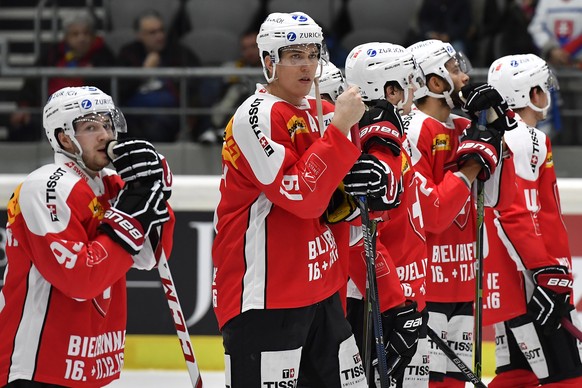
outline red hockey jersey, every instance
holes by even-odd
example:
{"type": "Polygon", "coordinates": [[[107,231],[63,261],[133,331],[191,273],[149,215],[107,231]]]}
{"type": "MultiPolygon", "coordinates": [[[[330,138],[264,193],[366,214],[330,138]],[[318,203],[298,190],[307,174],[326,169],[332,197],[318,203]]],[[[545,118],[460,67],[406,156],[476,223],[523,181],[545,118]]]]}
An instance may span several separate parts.
{"type": "Polygon", "coordinates": [[[526,297],[523,284],[523,275],[520,271],[547,266],[562,265],[572,269],[571,256],[566,228],[561,213],[560,202],[550,140],[544,133],[522,121],[517,114],[519,125],[516,129],[506,133],[504,138],[514,155],[517,189],[517,193],[511,206],[506,209],[495,212],[495,218],[487,220],[487,225],[494,223],[496,227],[488,230],[489,245],[502,247],[494,255],[491,251],[484,265],[486,278],[495,276],[512,281],[497,282],[497,288],[486,283],[484,300],[496,298],[496,293],[508,295],[507,303],[497,303],[494,308],[489,308],[483,316],[490,323],[502,321],[526,313],[526,297]]]}
{"type": "MultiPolygon", "coordinates": [[[[404,121],[410,143],[410,149],[413,165],[421,182],[420,189],[425,195],[421,197],[422,210],[426,233],[428,262],[426,281],[427,289],[426,301],[434,302],[466,302],[474,300],[476,221],[475,204],[470,191],[465,182],[457,175],[457,150],[463,130],[471,123],[468,119],[452,114],[446,122],[440,122],[415,108],[404,121]]],[[[494,196],[493,205],[504,207],[516,191],[512,188],[515,173],[509,157],[498,169],[500,177],[492,178],[485,183],[486,191],[495,192],[499,186],[508,187],[508,195],[494,196]]]]}
{"type": "MultiPolygon", "coordinates": [[[[300,106],[295,106],[270,94],[260,85],[255,93],[240,106],[227,126],[222,153],[223,171],[220,186],[221,199],[215,212],[215,227],[217,234],[213,244],[212,254],[214,266],[213,304],[220,328],[230,319],[248,310],[302,307],[316,303],[330,296],[344,286],[347,280],[347,257],[341,257],[338,243],[347,245],[348,233],[344,233],[346,241],[337,242],[336,235],[321,218],[335,189],[361,153],[334,125],[328,125],[322,137],[317,121],[315,99],[306,97],[300,106]]],[[[327,125],[333,116],[333,105],[323,103],[323,118],[327,125]]],[[[339,227],[348,228],[347,224],[339,227]]]]}
{"type": "MultiPolygon", "coordinates": [[[[33,172],[18,186],[8,204],[8,213],[6,254],[8,259],[4,285],[0,297],[0,386],[17,379],[31,380],[65,386],[102,387],[118,377],[123,364],[126,320],[126,295],[125,274],[134,263],[130,254],[106,235],[98,232],[97,228],[106,210],[111,206],[123,184],[120,178],[110,170],[104,170],[95,178],[89,177],[76,162],[61,154],[55,154],[55,164],[46,165],[33,172]]],[[[171,235],[173,228],[173,219],[164,226],[163,243],[167,255],[171,248],[171,235]]],[[[147,240],[139,255],[145,259],[154,255],[151,243],[147,240]]]]}
{"type": "MultiPolygon", "coordinates": [[[[402,185],[404,189],[400,197],[401,202],[399,206],[386,212],[383,221],[378,223],[378,232],[376,244],[377,256],[376,268],[380,305],[382,311],[392,308],[402,303],[406,300],[413,300],[417,302],[419,312],[425,307],[425,278],[427,261],[426,240],[424,228],[424,222],[420,202],[420,196],[426,195],[421,191],[409,157],[409,144],[405,135],[402,140],[402,151],[399,156],[395,156],[383,146],[373,146],[368,152],[390,166],[396,180],[402,178],[402,185]]],[[[365,291],[365,256],[362,241],[351,248],[350,277],[363,295],[365,291]]]]}

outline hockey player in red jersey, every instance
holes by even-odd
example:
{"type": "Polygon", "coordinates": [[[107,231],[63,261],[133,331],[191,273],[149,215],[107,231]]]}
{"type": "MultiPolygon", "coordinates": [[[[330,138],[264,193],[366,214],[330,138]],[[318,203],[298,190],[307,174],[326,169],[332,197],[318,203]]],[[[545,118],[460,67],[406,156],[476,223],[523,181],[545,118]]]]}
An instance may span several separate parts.
{"type": "Polygon", "coordinates": [[[510,207],[499,211],[488,210],[486,220],[489,252],[485,264],[487,287],[485,297],[487,307],[484,322],[490,324],[495,323],[496,339],[496,376],[489,386],[497,388],[506,387],[532,387],[540,385],[551,387],[582,387],[581,347],[577,340],[559,324],[563,317],[579,325],[572,299],[572,263],[567,234],[561,214],[558,190],[550,139],[534,126],[544,118],[551,103],[550,90],[557,87],[557,82],[545,61],[533,54],[507,56],[494,61],[489,69],[488,82],[497,89],[516,113],[518,128],[505,134],[506,143],[513,152],[516,173],[517,193],[510,207]]]}
{"type": "Polygon", "coordinates": [[[148,142],[135,140],[120,142],[112,148],[115,155],[114,164],[122,176],[105,167],[110,163],[106,150],[108,143],[117,138],[117,133],[126,131],[125,120],[109,96],[94,87],[62,88],[50,97],[43,110],[43,125],[55,154],[55,161],[32,172],[15,190],[8,204],[8,213],[6,254],[8,262],[4,286],[0,294],[0,387],[101,387],[118,378],[123,365],[126,321],[126,289],[125,274],[131,268],[152,269],[162,250],[169,256],[174,221],[173,215],[165,200],[170,193],[171,176],[165,163],[148,142]]]}
{"type": "MultiPolygon", "coordinates": [[[[425,194],[421,191],[410,160],[408,144],[400,114],[408,114],[411,109],[414,90],[424,85],[424,76],[418,67],[411,52],[401,46],[389,43],[372,42],[357,46],[349,54],[346,61],[346,78],[349,84],[358,86],[369,108],[359,124],[363,152],[373,155],[385,164],[392,175],[390,180],[395,183],[390,209],[382,215],[384,222],[379,222],[376,242],[377,258],[376,270],[389,366],[400,356],[400,360],[393,374],[393,385],[399,387],[417,387],[428,386],[428,345],[426,337],[426,316],[421,326],[421,314],[425,306],[425,284],[426,248],[423,218],[419,201],[425,194]]],[[[351,249],[350,276],[357,285],[361,295],[352,295],[348,300],[348,316],[355,330],[361,331],[363,316],[363,303],[361,296],[365,289],[365,265],[363,245],[361,240],[351,249]]]]}
{"type": "MultiPolygon", "coordinates": [[[[484,181],[488,194],[494,195],[500,178],[511,187],[514,177],[511,163],[502,163],[501,134],[495,129],[479,130],[477,123],[451,113],[452,109],[463,105],[459,97],[459,90],[469,82],[467,62],[450,44],[437,40],[429,40],[416,43],[409,48],[426,77],[426,85],[414,93],[416,107],[409,116],[404,118],[412,162],[420,182],[420,189],[428,195],[428,201],[422,201],[422,211],[427,241],[428,266],[426,280],[426,298],[429,315],[429,326],[444,339],[466,364],[472,364],[473,303],[475,295],[474,269],[476,230],[475,206],[471,193],[471,184],[478,178],[484,181]]],[[[430,342],[430,387],[464,387],[464,378],[457,368],[431,340],[430,342]]]]}
{"type": "Polygon", "coordinates": [[[221,198],[215,213],[215,228],[217,233],[212,252],[214,267],[213,306],[224,341],[227,385],[233,388],[266,386],[367,387],[359,353],[349,324],[345,318],[338,292],[347,282],[348,224],[332,229],[322,217],[335,190],[351,167],[366,165],[370,171],[361,175],[361,183],[372,196],[386,194],[385,170],[380,163],[359,160],[360,153],[347,136],[352,125],[358,122],[364,111],[364,106],[357,88],[350,88],[338,96],[335,107],[322,100],[322,112],[317,111],[315,99],[307,95],[321,68],[320,52],[323,41],[321,29],[306,13],[271,13],[262,24],[257,39],[267,85],[257,85],[257,91],[240,106],[226,127],[222,155],[221,198]]]}

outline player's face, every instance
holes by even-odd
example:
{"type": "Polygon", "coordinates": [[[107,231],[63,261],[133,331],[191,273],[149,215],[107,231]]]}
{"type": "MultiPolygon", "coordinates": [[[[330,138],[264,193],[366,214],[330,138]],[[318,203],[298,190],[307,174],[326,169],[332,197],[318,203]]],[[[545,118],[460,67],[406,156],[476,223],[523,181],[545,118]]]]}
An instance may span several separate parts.
{"type": "Polygon", "coordinates": [[[462,71],[460,66],[456,58],[452,58],[444,65],[448,71],[454,86],[454,90],[451,92],[451,96],[456,106],[462,106],[462,102],[458,96],[460,91],[462,87],[468,84],[470,78],[467,74],[462,71]]]}
{"type": "Polygon", "coordinates": [[[276,66],[275,75],[275,79],[270,85],[270,92],[279,97],[296,105],[300,104],[302,99],[310,92],[315,76],[318,71],[320,65],[319,58],[319,49],[314,43],[307,45],[303,45],[291,46],[282,50],[280,54],[280,61],[276,66]]]}
{"type": "Polygon", "coordinates": [[[75,129],[75,137],[81,147],[83,152],[82,157],[87,168],[93,171],[99,171],[106,167],[110,162],[106,153],[106,146],[109,141],[115,138],[113,123],[109,115],[93,114],[84,117],[75,121],[74,125],[75,129]]]}
{"type": "Polygon", "coordinates": [[[90,49],[94,39],[94,34],[92,30],[89,26],[82,23],[77,23],[69,26],[67,30],[65,35],[65,39],[67,43],[71,48],[76,58],[82,57],[87,54],[90,49]]]}
{"type": "Polygon", "coordinates": [[[161,20],[156,17],[147,17],[141,20],[138,36],[140,40],[143,44],[147,52],[160,52],[165,47],[166,41],[166,35],[163,23],[161,20]]]}

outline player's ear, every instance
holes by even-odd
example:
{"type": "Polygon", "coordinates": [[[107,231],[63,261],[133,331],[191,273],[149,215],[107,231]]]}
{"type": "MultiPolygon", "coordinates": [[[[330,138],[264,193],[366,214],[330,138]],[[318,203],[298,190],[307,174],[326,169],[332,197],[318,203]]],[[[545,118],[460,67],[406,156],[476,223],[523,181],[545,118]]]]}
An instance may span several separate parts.
{"type": "Polygon", "coordinates": [[[64,150],[68,152],[75,153],[75,146],[71,139],[70,138],[63,130],[57,128],[56,133],[56,137],[62,148],[64,150]]]}
{"type": "Polygon", "coordinates": [[[272,76],[273,74],[273,63],[272,59],[270,55],[265,55],[264,60],[265,68],[266,68],[269,75],[272,76]]]}

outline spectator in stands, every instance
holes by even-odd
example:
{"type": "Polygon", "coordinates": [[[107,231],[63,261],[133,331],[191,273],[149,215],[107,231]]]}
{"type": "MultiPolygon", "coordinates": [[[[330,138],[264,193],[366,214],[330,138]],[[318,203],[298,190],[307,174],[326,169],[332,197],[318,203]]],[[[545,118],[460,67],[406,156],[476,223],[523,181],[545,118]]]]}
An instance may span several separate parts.
{"type": "MultiPolygon", "coordinates": [[[[256,84],[262,82],[264,78],[260,71],[256,76],[251,76],[247,77],[231,76],[225,79],[221,89],[219,100],[213,107],[215,110],[210,118],[210,127],[201,134],[198,140],[204,143],[213,143],[222,141],[223,133],[224,129],[237,107],[250,95],[256,90],[256,84]]],[[[228,62],[223,65],[235,68],[254,68],[261,69],[262,66],[257,41],[257,30],[252,29],[243,33],[240,38],[240,58],[234,62],[228,62]]]]}
{"type": "Polygon", "coordinates": [[[418,15],[418,22],[421,40],[435,39],[450,43],[454,47],[457,52],[467,52],[466,41],[469,30],[472,22],[471,13],[471,7],[469,1],[463,0],[423,0],[418,15]]]}
{"type": "MultiPolygon", "coordinates": [[[[121,48],[118,59],[121,66],[148,68],[175,67],[193,67],[199,65],[199,60],[193,52],[178,43],[167,39],[166,30],[161,16],[156,10],[146,10],[135,18],[134,25],[136,40],[121,48]]],[[[121,105],[125,107],[146,108],[177,108],[181,105],[179,99],[180,91],[179,78],[146,77],[125,79],[120,82],[120,97],[121,105]]],[[[180,123],[179,116],[175,114],[153,113],[146,112],[138,114],[126,114],[128,126],[135,135],[153,142],[176,142],[180,129],[180,123]]],[[[197,94],[195,84],[189,83],[187,90],[189,96],[188,105],[195,104],[197,94]]],[[[189,117],[189,125],[194,126],[194,120],[189,117]]]]}
{"type": "Polygon", "coordinates": [[[499,25],[499,36],[498,41],[499,45],[495,54],[497,58],[508,55],[537,53],[538,50],[531,36],[527,30],[533,17],[537,0],[506,0],[505,6],[502,10],[502,14],[499,25]]]}
{"type": "Polygon", "coordinates": [[[542,57],[551,65],[555,67],[564,67],[573,66],[582,68],[582,0],[565,1],[561,0],[540,0],[537,5],[533,18],[528,28],[536,45],[539,49],[542,57]]]}
{"type": "MultiPolygon", "coordinates": [[[[34,65],[40,67],[102,67],[115,65],[115,58],[113,53],[106,45],[102,37],[96,35],[95,26],[95,20],[91,14],[85,11],[81,11],[69,15],[62,20],[62,26],[64,33],[64,37],[62,41],[43,48],[39,57],[34,65]]],[[[27,78],[17,97],[18,110],[11,115],[8,130],[8,141],[25,141],[40,140],[42,136],[40,115],[36,113],[44,102],[40,92],[42,82],[40,78],[27,78]]],[[[48,80],[48,96],[65,86],[74,87],[85,85],[93,85],[106,92],[111,88],[108,79],[85,78],[79,77],[53,77],[48,80]]]]}

